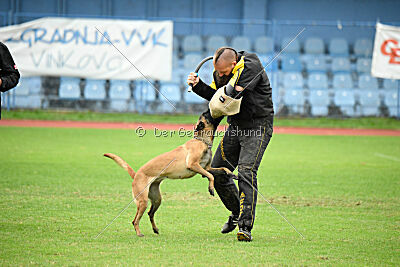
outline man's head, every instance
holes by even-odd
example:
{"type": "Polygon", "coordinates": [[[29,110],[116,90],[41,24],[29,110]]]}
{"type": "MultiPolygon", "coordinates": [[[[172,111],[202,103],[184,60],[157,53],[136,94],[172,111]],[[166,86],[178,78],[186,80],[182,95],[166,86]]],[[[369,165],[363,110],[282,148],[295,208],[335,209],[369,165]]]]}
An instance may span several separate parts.
{"type": "Polygon", "coordinates": [[[213,62],[214,68],[216,72],[216,77],[218,80],[218,84],[224,85],[227,84],[232,75],[231,76],[232,71],[236,65],[238,58],[237,52],[233,49],[228,47],[222,47],[217,49],[214,55],[213,62]]]}

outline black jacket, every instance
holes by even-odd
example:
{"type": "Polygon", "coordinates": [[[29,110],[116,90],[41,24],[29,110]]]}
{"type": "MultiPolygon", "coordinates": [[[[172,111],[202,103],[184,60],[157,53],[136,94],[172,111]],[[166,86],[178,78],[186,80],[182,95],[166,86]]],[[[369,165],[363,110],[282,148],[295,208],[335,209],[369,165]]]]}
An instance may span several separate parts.
{"type": "MultiPolygon", "coordinates": [[[[0,86],[0,90],[1,92],[5,92],[15,87],[18,83],[20,76],[19,72],[13,59],[7,47],[1,41],[0,43],[0,78],[2,82],[0,86]]],[[[1,94],[0,96],[0,120],[1,118],[1,94]]]]}
{"type": "MultiPolygon", "coordinates": [[[[272,98],[272,91],[268,77],[259,59],[256,54],[243,51],[238,52],[238,64],[242,58],[244,61],[244,66],[236,83],[238,85],[246,89],[241,93],[243,97],[239,113],[228,117],[228,123],[234,125],[245,128],[257,126],[267,120],[273,121],[274,112],[272,98]],[[262,74],[256,75],[261,72],[262,74]]],[[[199,83],[192,88],[195,93],[209,101],[215,93],[217,88],[224,86],[226,84],[218,84],[218,79],[215,78],[217,74],[214,71],[213,75],[214,77],[215,89],[207,85],[201,79],[199,83]]]]}

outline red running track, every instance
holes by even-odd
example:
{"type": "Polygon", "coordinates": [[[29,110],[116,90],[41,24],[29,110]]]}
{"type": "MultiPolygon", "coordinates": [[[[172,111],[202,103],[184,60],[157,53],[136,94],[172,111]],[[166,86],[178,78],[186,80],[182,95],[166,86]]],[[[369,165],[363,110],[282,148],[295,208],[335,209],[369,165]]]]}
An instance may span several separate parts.
{"type": "MultiPolygon", "coordinates": [[[[34,120],[0,120],[0,126],[29,127],[44,127],[67,128],[82,128],[105,129],[136,129],[141,126],[144,129],[154,129],[154,128],[166,130],[178,130],[182,128],[186,130],[193,130],[194,125],[186,124],[173,124],[151,123],[128,123],[106,122],[94,122],[72,121],[56,121],[34,120]]],[[[274,134],[287,134],[310,135],[334,135],[357,136],[400,136],[400,130],[374,129],[358,129],[336,128],[314,128],[292,127],[274,127],[274,134]]],[[[219,126],[218,130],[224,130],[224,126],[219,126]]]]}

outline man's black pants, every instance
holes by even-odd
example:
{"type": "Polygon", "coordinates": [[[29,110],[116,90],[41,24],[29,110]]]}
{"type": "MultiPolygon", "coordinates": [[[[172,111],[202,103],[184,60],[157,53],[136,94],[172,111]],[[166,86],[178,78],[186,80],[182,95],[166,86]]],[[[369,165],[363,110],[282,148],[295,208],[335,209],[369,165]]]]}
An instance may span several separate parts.
{"type": "Polygon", "coordinates": [[[237,126],[229,125],[222,140],[219,145],[213,159],[211,167],[226,167],[232,171],[238,166],[238,180],[239,191],[232,178],[225,175],[214,175],[215,181],[215,188],[225,207],[235,215],[239,215],[239,227],[246,227],[250,230],[252,229],[255,217],[255,211],[257,199],[257,193],[252,186],[257,187],[257,172],[265,150],[267,147],[273,132],[273,126],[271,121],[267,120],[260,125],[244,129],[237,126]]]}

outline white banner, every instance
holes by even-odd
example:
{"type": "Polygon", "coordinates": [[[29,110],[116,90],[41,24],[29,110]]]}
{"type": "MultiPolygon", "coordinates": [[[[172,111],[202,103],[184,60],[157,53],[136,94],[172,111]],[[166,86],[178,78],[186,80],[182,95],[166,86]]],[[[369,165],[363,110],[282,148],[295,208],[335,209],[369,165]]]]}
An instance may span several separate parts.
{"type": "Polygon", "coordinates": [[[60,76],[70,76],[95,79],[121,79],[125,80],[144,79],[142,74],[151,79],[166,80],[171,80],[172,64],[173,22],[169,21],[160,21],[154,22],[150,21],[93,19],[47,18],[42,18],[21,24],[0,28],[0,40],[8,46],[20,71],[23,76],[37,76],[41,75],[60,76]]]}
{"type": "Polygon", "coordinates": [[[376,32],[374,46],[373,56],[371,70],[371,74],[376,77],[392,79],[400,79],[400,27],[385,25],[377,23],[376,28],[376,32]]]}

